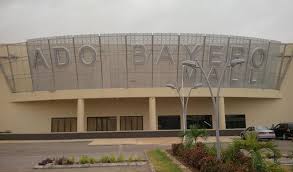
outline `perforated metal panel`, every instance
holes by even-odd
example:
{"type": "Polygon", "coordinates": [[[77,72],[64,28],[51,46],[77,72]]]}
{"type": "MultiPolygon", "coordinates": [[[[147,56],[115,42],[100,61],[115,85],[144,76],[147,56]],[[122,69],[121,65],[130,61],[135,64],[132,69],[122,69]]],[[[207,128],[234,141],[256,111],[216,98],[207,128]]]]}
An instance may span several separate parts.
{"type": "Polygon", "coordinates": [[[101,88],[102,88],[103,84],[102,71],[102,63],[100,43],[100,39],[99,35],[81,35],[79,36],[75,36],[72,38],[73,40],[75,52],[76,72],[78,83],[78,88],[80,89],[101,88]]]}
{"type": "Polygon", "coordinates": [[[190,87],[195,83],[201,83],[205,86],[208,86],[200,70],[193,70],[187,67],[182,67],[181,63],[185,60],[192,60],[197,59],[209,75],[209,80],[214,88],[216,87],[221,73],[224,69],[225,63],[238,58],[244,59],[246,63],[233,67],[226,68],[223,87],[240,88],[255,88],[278,89],[283,78],[291,61],[289,56],[281,56],[286,47],[285,45],[277,41],[235,36],[198,34],[188,33],[179,34],[169,33],[130,33],[126,34],[98,34],[54,37],[29,40],[25,43],[18,44],[2,45],[0,51],[0,57],[1,70],[5,77],[9,86],[13,92],[40,91],[49,91],[69,89],[121,88],[137,88],[164,87],[168,83],[179,84],[183,81],[185,87],[190,87]]]}

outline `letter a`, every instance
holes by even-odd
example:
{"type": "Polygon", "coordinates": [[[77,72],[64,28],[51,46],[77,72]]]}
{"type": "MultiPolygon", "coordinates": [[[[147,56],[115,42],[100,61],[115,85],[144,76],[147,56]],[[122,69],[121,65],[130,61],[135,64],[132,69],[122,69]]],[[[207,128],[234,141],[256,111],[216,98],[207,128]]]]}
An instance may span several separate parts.
{"type": "Polygon", "coordinates": [[[37,69],[38,66],[41,65],[42,65],[48,69],[49,69],[49,66],[43,54],[41,49],[39,48],[38,47],[35,51],[35,58],[34,67],[37,69]]]}
{"type": "Polygon", "coordinates": [[[169,61],[172,63],[170,64],[175,64],[173,58],[167,45],[166,46],[165,44],[161,50],[159,57],[157,59],[156,64],[158,64],[160,60],[164,60],[169,61]]]}

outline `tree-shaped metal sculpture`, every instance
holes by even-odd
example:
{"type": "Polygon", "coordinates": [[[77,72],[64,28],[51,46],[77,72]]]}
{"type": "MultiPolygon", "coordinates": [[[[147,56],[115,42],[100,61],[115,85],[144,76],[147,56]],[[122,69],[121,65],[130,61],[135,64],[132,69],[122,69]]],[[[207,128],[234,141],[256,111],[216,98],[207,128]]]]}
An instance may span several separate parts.
{"type": "MultiPolygon", "coordinates": [[[[220,143],[219,120],[219,100],[220,92],[222,84],[223,79],[225,75],[225,72],[227,68],[236,66],[245,62],[246,61],[242,59],[238,59],[228,60],[227,61],[221,72],[220,78],[217,84],[217,92],[215,97],[214,93],[213,93],[211,84],[209,80],[209,77],[204,70],[203,67],[198,60],[198,59],[193,60],[195,61],[187,60],[182,62],[182,65],[185,66],[191,67],[194,70],[200,69],[207,83],[211,97],[213,106],[213,111],[216,118],[216,143],[217,155],[217,159],[221,159],[220,154],[221,147],[220,143]]],[[[213,65],[212,69],[214,67],[213,65]]]]}

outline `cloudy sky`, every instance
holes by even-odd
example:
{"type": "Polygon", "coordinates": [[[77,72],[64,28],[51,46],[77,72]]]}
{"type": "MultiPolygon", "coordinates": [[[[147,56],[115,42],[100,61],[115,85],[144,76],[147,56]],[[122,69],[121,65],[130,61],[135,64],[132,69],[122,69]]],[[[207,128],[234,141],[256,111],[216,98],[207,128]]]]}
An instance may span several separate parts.
{"type": "Polygon", "coordinates": [[[277,40],[284,42],[293,42],[293,0],[94,0],[0,0],[0,42],[2,43],[23,41],[27,39],[40,37],[62,35],[97,33],[136,32],[170,32],[181,33],[185,32],[200,33],[212,33],[232,35],[249,36],[277,40]]]}

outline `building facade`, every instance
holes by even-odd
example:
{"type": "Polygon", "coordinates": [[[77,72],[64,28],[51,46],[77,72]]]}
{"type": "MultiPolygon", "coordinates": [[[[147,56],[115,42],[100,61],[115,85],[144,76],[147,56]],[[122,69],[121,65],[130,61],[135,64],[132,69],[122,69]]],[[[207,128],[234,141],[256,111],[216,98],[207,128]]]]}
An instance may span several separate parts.
{"type": "MultiPolygon", "coordinates": [[[[215,115],[213,114],[211,98],[206,81],[201,71],[181,66],[183,60],[198,60],[207,74],[212,87],[216,87],[219,83],[221,71],[225,71],[219,102],[220,108],[220,129],[240,129],[252,125],[262,125],[270,127],[274,124],[281,122],[293,121],[292,107],[293,97],[293,70],[290,63],[292,59],[293,49],[293,44],[285,44],[278,41],[235,36],[195,34],[114,34],[63,36],[28,40],[22,43],[0,45],[0,132],[25,133],[76,132],[112,131],[153,130],[177,130],[182,128],[182,111],[178,94],[175,90],[165,87],[171,83],[183,88],[180,93],[187,95],[190,88],[199,83],[203,86],[191,91],[187,114],[187,126],[195,124],[202,128],[215,129],[215,115]],[[235,59],[243,59],[244,63],[234,67],[224,65],[235,59]]],[[[217,89],[213,88],[214,94],[217,89]]]]}

